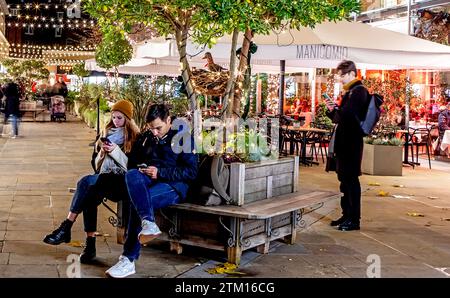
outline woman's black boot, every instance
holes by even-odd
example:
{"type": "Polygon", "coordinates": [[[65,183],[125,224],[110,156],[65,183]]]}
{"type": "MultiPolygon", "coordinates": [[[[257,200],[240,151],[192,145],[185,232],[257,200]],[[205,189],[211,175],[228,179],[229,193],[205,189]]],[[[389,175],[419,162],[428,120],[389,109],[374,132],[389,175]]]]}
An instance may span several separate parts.
{"type": "Polygon", "coordinates": [[[62,243],[69,243],[71,240],[71,230],[73,223],[73,222],[67,219],[62,222],[60,226],[50,234],[46,235],[46,236],[43,240],[45,243],[53,245],[58,245],[62,243]]]}
{"type": "Polygon", "coordinates": [[[86,245],[82,253],[81,253],[79,258],[80,262],[80,263],[87,264],[92,263],[96,256],[96,249],[95,245],[96,237],[94,237],[88,236],[86,239],[86,245]]]}

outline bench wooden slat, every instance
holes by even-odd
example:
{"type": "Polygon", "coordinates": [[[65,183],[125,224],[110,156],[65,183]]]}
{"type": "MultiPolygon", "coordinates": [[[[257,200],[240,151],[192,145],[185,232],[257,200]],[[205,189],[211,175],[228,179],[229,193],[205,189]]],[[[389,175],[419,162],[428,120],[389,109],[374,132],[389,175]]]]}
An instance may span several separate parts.
{"type": "Polygon", "coordinates": [[[189,203],[184,203],[171,206],[170,208],[175,208],[181,210],[186,210],[233,217],[251,219],[265,219],[303,208],[319,203],[339,198],[341,194],[336,192],[324,191],[312,191],[304,190],[298,192],[250,203],[242,206],[221,205],[219,206],[205,206],[189,203]]]}
{"type": "MultiPolygon", "coordinates": [[[[300,193],[292,193],[272,198],[274,200],[264,200],[256,202],[251,203],[247,205],[253,212],[261,212],[268,209],[280,207],[291,203],[300,201],[302,202],[310,198],[315,198],[321,200],[322,196],[327,196],[328,192],[318,191],[312,191],[314,192],[300,193]]],[[[305,207],[307,206],[302,206],[305,207]]]]}

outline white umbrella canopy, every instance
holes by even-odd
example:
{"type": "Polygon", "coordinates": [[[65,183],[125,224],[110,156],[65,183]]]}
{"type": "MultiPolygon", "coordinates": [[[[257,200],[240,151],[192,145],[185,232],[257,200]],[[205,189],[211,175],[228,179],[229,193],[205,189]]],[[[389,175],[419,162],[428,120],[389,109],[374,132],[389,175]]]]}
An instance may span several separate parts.
{"type": "MultiPolygon", "coordinates": [[[[123,74],[146,75],[161,75],[174,76],[179,75],[179,67],[175,65],[171,65],[157,64],[155,59],[143,58],[133,58],[124,65],[118,67],[118,71],[123,74]]],[[[96,63],[95,59],[90,59],[85,61],[85,69],[92,71],[99,71],[106,72],[107,70],[101,67],[96,63]]]]}
{"type": "MultiPolygon", "coordinates": [[[[251,63],[255,73],[259,68],[270,72],[278,72],[280,60],[286,60],[286,72],[301,71],[305,68],[335,68],[340,61],[346,59],[354,61],[359,68],[372,69],[402,69],[415,68],[438,69],[450,69],[450,47],[389,30],[373,27],[367,24],[344,21],[338,22],[326,22],[316,25],[315,29],[305,28],[298,30],[292,30],[277,34],[257,35],[253,38],[253,42],[258,46],[257,52],[252,55],[251,63]]],[[[162,60],[169,61],[171,65],[178,64],[178,54],[175,41],[159,38],[137,46],[135,51],[136,57],[149,58],[157,58],[158,65],[162,60]]],[[[226,66],[229,60],[231,45],[231,36],[224,36],[218,40],[216,45],[209,49],[205,49],[190,42],[188,43],[187,50],[190,55],[195,55],[190,59],[193,67],[203,67],[205,63],[202,52],[210,51],[216,63],[226,66]]],[[[242,36],[238,42],[238,48],[242,43],[242,36]]]]}

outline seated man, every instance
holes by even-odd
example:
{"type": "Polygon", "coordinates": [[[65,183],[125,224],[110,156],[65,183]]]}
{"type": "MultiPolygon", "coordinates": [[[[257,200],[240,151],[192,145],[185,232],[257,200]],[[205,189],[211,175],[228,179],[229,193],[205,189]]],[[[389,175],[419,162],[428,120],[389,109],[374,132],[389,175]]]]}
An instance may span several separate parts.
{"type": "Polygon", "coordinates": [[[198,157],[193,152],[194,143],[192,136],[188,136],[191,143],[188,150],[179,150],[187,147],[172,139],[179,132],[170,128],[172,125],[168,107],[160,103],[151,106],[146,117],[146,130],[135,143],[129,158],[128,165],[129,170],[125,177],[126,184],[131,202],[130,215],[125,244],[118,263],[106,271],[109,276],[117,278],[125,277],[135,273],[135,261],[139,256],[141,244],[147,243],[158,236],[161,232],[155,222],[154,212],[158,209],[183,201],[186,197],[188,189],[188,183],[196,178],[198,170],[198,157]]]}

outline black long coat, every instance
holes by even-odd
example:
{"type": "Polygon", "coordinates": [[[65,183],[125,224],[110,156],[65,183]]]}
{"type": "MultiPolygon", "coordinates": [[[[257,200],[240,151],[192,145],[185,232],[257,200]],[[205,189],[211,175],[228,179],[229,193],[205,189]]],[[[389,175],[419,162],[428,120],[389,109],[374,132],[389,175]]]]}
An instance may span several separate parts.
{"type": "Polygon", "coordinates": [[[5,118],[9,118],[9,115],[14,115],[18,117],[20,116],[19,103],[20,105],[20,96],[19,87],[17,84],[13,83],[8,83],[6,87],[5,86],[4,94],[6,98],[5,111],[5,118]]]}
{"type": "Polygon", "coordinates": [[[328,114],[334,123],[338,124],[336,132],[334,152],[336,156],[336,172],[341,175],[350,176],[357,176],[361,175],[361,165],[363,149],[363,134],[359,122],[365,119],[370,99],[367,89],[363,87],[361,81],[356,81],[344,95],[340,107],[336,109],[328,114]]]}

